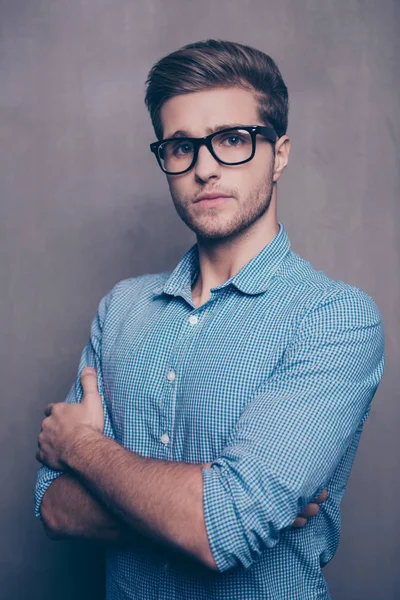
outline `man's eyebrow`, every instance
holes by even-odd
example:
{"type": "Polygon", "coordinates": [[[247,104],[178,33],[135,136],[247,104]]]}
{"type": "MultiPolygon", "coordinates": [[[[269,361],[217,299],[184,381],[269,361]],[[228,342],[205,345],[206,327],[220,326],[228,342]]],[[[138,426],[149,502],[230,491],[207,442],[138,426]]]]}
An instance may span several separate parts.
{"type": "MultiPolygon", "coordinates": [[[[243,124],[239,123],[230,123],[226,124],[222,124],[218,125],[213,128],[206,128],[207,134],[210,134],[220,130],[232,127],[243,127],[243,124]]],[[[177,130],[168,138],[181,137],[198,137],[191,135],[189,131],[184,130],[177,130]]]]}

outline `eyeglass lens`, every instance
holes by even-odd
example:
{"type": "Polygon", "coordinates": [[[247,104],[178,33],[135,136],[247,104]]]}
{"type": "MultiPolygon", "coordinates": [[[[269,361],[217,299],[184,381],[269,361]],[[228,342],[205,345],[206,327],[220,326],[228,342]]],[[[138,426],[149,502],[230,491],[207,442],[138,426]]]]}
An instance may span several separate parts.
{"type": "MultiPolygon", "coordinates": [[[[253,148],[252,136],[247,130],[237,129],[215,135],[211,140],[213,149],[217,157],[225,163],[234,164],[244,161],[250,158],[253,148]]],[[[188,168],[192,162],[194,153],[194,145],[190,138],[182,138],[178,140],[170,140],[160,145],[159,150],[159,155],[163,168],[167,171],[171,173],[183,171],[188,168]]]]}

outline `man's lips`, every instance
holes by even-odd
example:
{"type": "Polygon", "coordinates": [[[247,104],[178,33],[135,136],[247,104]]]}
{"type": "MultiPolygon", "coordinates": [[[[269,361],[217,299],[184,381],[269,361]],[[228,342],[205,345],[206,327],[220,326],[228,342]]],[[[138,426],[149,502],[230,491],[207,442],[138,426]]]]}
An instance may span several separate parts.
{"type": "Polygon", "coordinates": [[[195,199],[194,202],[195,203],[205,200],[210,200],[218,198],[229,198],[230,196],[226,194],[222,193],[214,192],[215,193],[204,194],[195,199]]]}
{"type": "Polygon", "coordinates": [[[217,196],[202,198],[198,199],[195,203],[197,207],[206,209],[209,208],[213,208],[228,204],[231,197],[224,195],[226,196],[217,196]]]}

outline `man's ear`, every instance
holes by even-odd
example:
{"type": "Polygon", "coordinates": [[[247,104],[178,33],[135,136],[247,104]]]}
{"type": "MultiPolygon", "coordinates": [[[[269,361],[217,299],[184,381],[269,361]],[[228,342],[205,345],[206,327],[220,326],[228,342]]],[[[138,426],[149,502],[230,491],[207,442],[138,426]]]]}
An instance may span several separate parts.
{"type": "Polygon", "coordinates": [[[288,158],[290,150],[290,138],[286,135],[284,135],[279,138],[275,144],[275,156],[273,176],[273,182],[279,181],[278,180],[288,163],[288,158]]]}

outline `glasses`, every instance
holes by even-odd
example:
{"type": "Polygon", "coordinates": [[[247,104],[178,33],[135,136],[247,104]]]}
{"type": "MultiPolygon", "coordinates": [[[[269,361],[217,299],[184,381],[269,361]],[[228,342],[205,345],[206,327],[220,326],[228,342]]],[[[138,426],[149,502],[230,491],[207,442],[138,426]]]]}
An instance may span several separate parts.
{"type": "Polygon", "coordinates": [[[159,165],[164,173],[172,175],[182,174],[190,170],[196,162],[200,146],[205,145],[216,160],[220,163],[226,165],[239,165],[250,161],[254,157],[256,148],[256,135],[259,134],[269,141],[275,143],[279,137],[271,126],[254,126],[232,127],[221,130],[201,138],[187,137],[173,137],[150,144],[150,149],[155,155],[159,165]]]}

